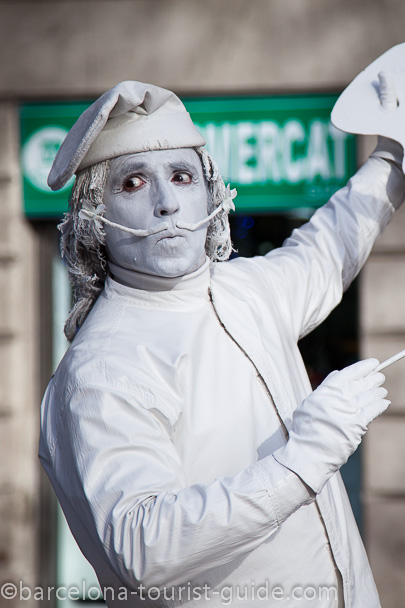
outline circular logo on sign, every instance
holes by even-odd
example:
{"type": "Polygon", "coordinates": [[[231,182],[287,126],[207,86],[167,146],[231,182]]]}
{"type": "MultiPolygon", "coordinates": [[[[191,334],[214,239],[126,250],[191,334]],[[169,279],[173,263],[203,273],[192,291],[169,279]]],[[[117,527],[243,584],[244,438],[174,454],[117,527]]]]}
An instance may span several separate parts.
{"type": "MultiPolygon", "coordinates": [[[[33,186],[39,190],[50,194],[51,190],[47,184],[47,178],[56,154],[68,131],[61,127],[51,126],[47,126],[36,131],[28,138],[23,147],[22,154],[22,167],[24,176],[33,186]]],[[[71,187],[74,181],[73,176],[61,190],[65,190],[71,187]]]]}

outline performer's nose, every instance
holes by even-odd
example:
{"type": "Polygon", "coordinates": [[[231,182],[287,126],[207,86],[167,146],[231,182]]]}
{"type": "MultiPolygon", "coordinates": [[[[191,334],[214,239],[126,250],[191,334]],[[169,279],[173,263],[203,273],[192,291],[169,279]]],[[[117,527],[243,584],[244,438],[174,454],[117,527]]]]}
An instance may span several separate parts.
{"type": "Polygon", "coordinates": [[[179,204],[175,193],[169,184],[160,183],[157,186],[155,195],[156,197],[155,216],[162,217],[172,215],[179,210],[179,204]]]}

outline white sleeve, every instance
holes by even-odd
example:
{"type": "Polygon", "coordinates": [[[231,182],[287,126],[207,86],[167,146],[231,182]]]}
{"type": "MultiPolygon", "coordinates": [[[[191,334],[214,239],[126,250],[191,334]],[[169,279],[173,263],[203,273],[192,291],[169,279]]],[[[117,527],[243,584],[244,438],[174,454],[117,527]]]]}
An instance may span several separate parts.
{"type": "Polygon", "coordinates": [[[172,430],[163,417],[135,402],[133,395],[102,387],[78,387],[70,397],[50,462],[42,455],[43,463],[57,492],[61,488],[82,528],[97,531],[96,544],[103,546],[107,561],[125,585],[134,589],[141,583],[147,587],[174,586],[199,575],[211,568],[225,564],[254,549],[271,536],[289,515],[314,499],[314,495],[295,474],[283,467],[270,456],[254,464],[233,477],[218,479],[207,485],[187,485],[182,468],[182,464],[171,437],[172,430]]]}
{"type": "Polygon", "coordinates": [[[290,323],[297,340],[307,334],[322,322],[340,301],[344,291],[354,279],[366,261],[374,243],[390,220],[394,211],[390,198],[403,199],[405,192],[404,175],[399,168],[381,158],[371,157],[353,177],[344,188],[336,192],[327,204],[317,210],[309,222],[293,232],[282,247],[271,252],[259,262],[266,278],[268,292],[274,294],[290,323]],[[268,263],[269,273],[265,272],[268,263]]]}

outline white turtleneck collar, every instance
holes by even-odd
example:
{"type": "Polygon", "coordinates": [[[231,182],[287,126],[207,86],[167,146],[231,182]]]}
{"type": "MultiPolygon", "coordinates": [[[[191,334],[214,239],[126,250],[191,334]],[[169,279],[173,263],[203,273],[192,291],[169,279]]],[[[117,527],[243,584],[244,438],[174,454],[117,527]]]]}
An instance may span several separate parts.
{"type": "Polygon", "coordinates": [[[109,272],[113,279],[117,282],[128,287],[149,292],[157,292],[180,291],[186,290],[191,291],[207,291],[210,278],[210,259],[207,257],[203,265],[195,271],[189,274],[179,277],[162,277],[143,273],[133,270],[126,269],[111,262],[108,262],[109,272]]]}

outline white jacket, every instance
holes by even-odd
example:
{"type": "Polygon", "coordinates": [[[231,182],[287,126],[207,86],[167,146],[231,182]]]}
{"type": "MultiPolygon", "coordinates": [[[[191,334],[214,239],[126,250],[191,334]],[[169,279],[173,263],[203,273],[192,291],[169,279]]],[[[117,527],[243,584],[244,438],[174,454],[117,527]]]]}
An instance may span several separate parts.
{"type": "MultiPolygon", "coordinates": [[[[117,601],[108,601],[109,606],[165,605],[171,602],[143,601],[134,592],[141,585],[161,588],[190,581],[216,587],[218,567],[236,562],[255,550],[281,526],[286,501],[273,483],[272,465],[277,464],[271,456],[250,463],[248,467],[229,476],[207,478],[202,466],[201,481],[195,478],[190,486],[183,470],[175,432],[181,412],[181,395],[188,381],[182,370],[182,340],[169,339],[165,332],[165,310],[153,310],[154,300],[144,293],[144,313],[131,309],[131,289],[108,279],[104,290],[50,382],[43,402],[39,455],[79,545],[96,570],[102,587],[114,587],[117,601]],[[127,602],[117,598],[123,586],[128,590],[127,602]],[[147,350],[151,340],[159,357],[147,350]]],[[[367,259],[372,246],[394,211],[386,192],[391,166],[381,159],[370,159],[349,183],[278,249],[263,257],[211,265],[210,298],[219,322],[249,359],[272,398],[280,418],[280,425],[288,431],[293,411],[312,390],[296,343],[326,318],[367,259]]],[[[343,582],[345,606],[353,608],[378,608],[380,604],[372,576],[340,475],[336,473],[316,499],[343,582]]],[[[181,316],[170,335],[181,335],[181,316]]],[[[243,444],[243,435],[234,440],[243,444]]]]}

